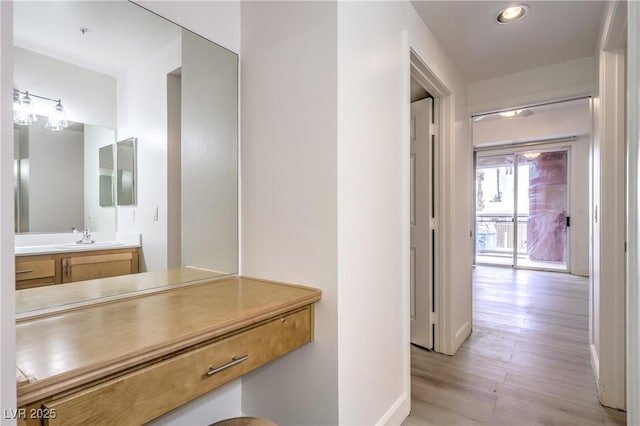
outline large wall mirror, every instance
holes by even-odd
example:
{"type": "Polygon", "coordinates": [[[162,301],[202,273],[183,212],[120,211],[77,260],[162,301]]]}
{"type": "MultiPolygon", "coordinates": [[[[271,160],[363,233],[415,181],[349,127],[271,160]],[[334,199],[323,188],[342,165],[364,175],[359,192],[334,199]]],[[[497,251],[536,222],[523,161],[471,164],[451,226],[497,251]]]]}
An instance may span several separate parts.
{"type": "Polygon", "coordinates": [[[181,266],[193,266],[226,274],[238,272],[238,58],[236,54],[177,25],[131,2],[117,1],[21,1],[14,3],[14,100],[28,97],[33,105],[34,122],[14,115],[15,171],[16,233],[70,232],[74,229],[120,233],[139,233],[142,241],[141,272],[158,271],[181,266]],[[60,110],[66,115],[66,127],[61,126],[60,110]]]}

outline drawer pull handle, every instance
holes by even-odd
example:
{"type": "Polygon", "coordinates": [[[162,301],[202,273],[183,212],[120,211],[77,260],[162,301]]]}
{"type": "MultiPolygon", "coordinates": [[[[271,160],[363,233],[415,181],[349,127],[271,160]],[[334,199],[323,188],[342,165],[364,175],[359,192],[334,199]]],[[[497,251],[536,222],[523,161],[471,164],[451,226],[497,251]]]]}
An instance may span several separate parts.
{"type": "Polygon", "coordinates": [[[19,274],[31,273],[34,271],[32,270],[19,270],[21,271],[17,271],[14,273],[19,274]]]}
{"type": "Polygon", "coordinates": [[[243,355],[245,356],[237,357],[233,357],[231,362],[230,360],[230,362],[219,367],[209,367],[209,369],[206,374],[207,378],[218,373],[228,368],[232,367],[241,363],[245,361],[249,358],[249,355],[243,355]]]}

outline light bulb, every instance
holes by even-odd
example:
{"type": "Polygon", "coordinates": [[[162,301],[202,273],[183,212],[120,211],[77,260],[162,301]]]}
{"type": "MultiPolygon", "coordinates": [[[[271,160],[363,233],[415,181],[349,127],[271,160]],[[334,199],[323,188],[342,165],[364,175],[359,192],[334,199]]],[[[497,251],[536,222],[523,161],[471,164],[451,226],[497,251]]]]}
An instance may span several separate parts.
{"type": "Polygon", "coordinates": [[[61,103],[60,99],[52,110],[48,117],[47,123],[45,125],[46,128],[53,131],[60,131],[68,126],[68,122],[66,118],[66,114],[64,108],[61,103]]]}
{"type": "Polygon", "coordinates": [[[37,121],[37,117],[35,113],[35,109],[32,101],[27,90],[20,101],[15,117],[14,122],[20,125],[31,125],[32,123],[37,121]]]}
{"type": "Polygon", "coordinates": [[[20,102],[19,92],[18,91],[14,89],[13,96],[13,116],[14,122],[16,121],[20,102]]]}
{"type": "Polygon", "coordinates": [[[515,18],[522,13],[523,9],[519,6],[514,6],[506,9],[502,12],[502,15],[505,20],[511,20],[515,18]]]}
{"type": "Polygon", "coordinates": [[[496,21],[500,24],[507,24],[515,22],[521,19],[525,16],[528,11],[528,5],[517,5],[506,8],[499,13],[496,17],[496,21]]]}
{"type": "Polygon", "coordinates": [[[517,111],[513,110],[514,111],[508,111],[502,112],[499,114],[503,117],[508,118],[512,118],[516,116],[517,115],[517,111]]]}

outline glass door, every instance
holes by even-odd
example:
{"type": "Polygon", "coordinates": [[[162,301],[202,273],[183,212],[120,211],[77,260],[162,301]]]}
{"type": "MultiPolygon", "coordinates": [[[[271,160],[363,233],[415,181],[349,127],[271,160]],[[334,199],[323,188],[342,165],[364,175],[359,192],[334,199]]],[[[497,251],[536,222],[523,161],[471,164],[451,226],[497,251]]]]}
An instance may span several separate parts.
{"type": "Polygon", "coordinates": [[[480,156],[476,157],[476,245],[475,249],[476,257],[476,263],[483,264],[513,266],[515,262],[514,244],[515,240],[514,235],[515,197],[515,185],[514,154],[502,155],[480,156]]]}
{"type": "Polygon", "coordinates": [[[476,183],[475,188],[476,222],[475,263],[552,270],[567,271],[568,247],[568,228],[570,221],[568,214],[568,149],[520,151],[506,154],[478,154],[476,160],[476,183]]]}

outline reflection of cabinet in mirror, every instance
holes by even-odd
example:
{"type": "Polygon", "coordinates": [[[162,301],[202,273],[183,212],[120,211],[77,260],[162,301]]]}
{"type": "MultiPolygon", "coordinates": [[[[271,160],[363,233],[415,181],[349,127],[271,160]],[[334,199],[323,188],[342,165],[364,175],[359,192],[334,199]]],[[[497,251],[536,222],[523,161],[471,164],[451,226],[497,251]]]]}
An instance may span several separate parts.
{"type": "Polygon", "coordinates": [[[123,248],[125,249],[72,252],[30,256],[16,256],[16,290],[41,286],[117,276],[138,273],[139,269],[139,248],[123,248]]]}
{"type": "Polygon", "coordinates": [[[106,206],[114,206],[113,174],[114,169],[113,164],[114,163],[113,156],[113,145],[107,145],[99,148],[99,205],[103,207],[106,206]]]}
{"type": "Polygon", "coordinates": [[[102,251],[94,252],[90,255],[83,253],[73,253],[62,258],[62,281],[63,283],[103,278],[130,274],[138,272],[138,249],[129,249],[115,253],[111,251],[102,251]]]}
{"type": "Polygon", "coordinates": [[[21,289],[41,286],[55,284],[61,282],[60,271],[60,263],[56,261],[55,255],[40,255],[38,256],[17,256],[15,269],[16,279],[16,289],[21,289]]]}
{"type": "Polygon", "coordinates": [[[117,166],[117,205],[136,205],[136,144],[137,138],[133,137],[120,141],[116,144],[117,166]]]}

